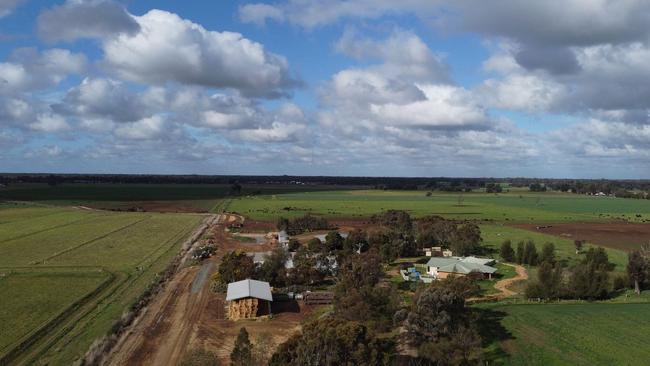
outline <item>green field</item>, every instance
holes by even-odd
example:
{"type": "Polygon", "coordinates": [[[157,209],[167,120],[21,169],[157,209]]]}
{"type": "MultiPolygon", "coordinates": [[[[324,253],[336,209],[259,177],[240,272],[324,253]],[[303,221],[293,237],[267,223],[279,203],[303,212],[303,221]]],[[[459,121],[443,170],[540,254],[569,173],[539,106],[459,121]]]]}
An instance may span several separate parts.
{"type": "MultiPolygon", "coordinates": [[[[25,201],[58,206],[85,206],[104,209],[126,209],[142,206],[148,211],[185,211],[216,212],[223,204],[222,200],[230,195],[231,185],[225,184],[92,184],[75,183],[52,186],[45,184],[29,183],[19,183],[0,190],[0,201],[25,201]]],[[[250,184],[243,187],[241,194],[245,196],[261,194],[279,194],[305,191],[316,192],[326,190],[337,190],[331,186],[314,186],[258,184],[250,184]]]]}
{"type": "Polygon", "coordinates": [[[180,248],[180,244],[202,220],[203,216],[191,214],[115,213],[66,208],[2,205],[0,210],[0,311],[0,359],[8,357],[14,361],[56,364],[69,364],[83,354],[94,340],[106,334],[127,308],[134,303],[159,272],[163,270],[180,248]],[[18,358],[13,360],[14,350],[20,350],[18,358]]]}
{"type": "Polygon", "coordinates": [[[500,344],[510,353],[510,357],[500,360],[507,365],[646,365],[650,359],[650,349],[647,344],[650,334],[650,304],[597,304],[551,305],[517,305],[494,307],[494,311],[505,316],[501,322],[507,334],[500,344]]]}
{"type": "MultiPolygon", "coordinates": [[[[506,240],[511,240],[514,249],[519,241],[533,240],[539,252],[541,252],[543,245],[547,242],[555,243],[556,255],[559,260],[564,260],[568,263],[574,263],[581,258],[581,254],[576,254],[573,240],[566,239],[550,235],[539,233],[498,224],[486,224],[480,226],[483,243],[486,247],[491,248],[493,256],[497,258],[500,245],[506,240]]],[[[623,272],[627,263],[627,254],[620,250],[609,248],[605,248],[608,254],[609,260],[616,265],[614,272],[623,272]]],[[[588,250],[592,245],[588,244],[584,246],[583,251],[588,250]]]]}
{"type": "Polygon", "coordinates": [[[229,209],[258,220],[273,220],[279,217],[295,217],[309,213],[335,218],[354,218],[367,217],[383,210],[394,209],[406,210],[416,217],[434,214],[449,218],[502,221],[521,223],[563,222],[570,221],[598,221],[624,218],[634,221],[650,219],[650,201],[646,200],[620,199],[608,197],[597,197],[558,193],[506,193],[497,195],[482,193],[434,193],[427,197],[423,191],[352,190],[354,191],[331,191],[290,193],[234,198],[229,209]]]}

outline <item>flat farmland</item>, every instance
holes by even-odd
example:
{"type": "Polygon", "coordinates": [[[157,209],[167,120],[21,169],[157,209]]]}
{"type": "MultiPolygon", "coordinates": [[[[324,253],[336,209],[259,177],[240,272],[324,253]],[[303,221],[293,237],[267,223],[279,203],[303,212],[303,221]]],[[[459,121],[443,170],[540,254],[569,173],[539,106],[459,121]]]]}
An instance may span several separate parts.
{"type": "Polygon", "coordinates": [[[12,329],[0,335],[0,365],[7,362],[28,363],[37,360],[41,363],[58,364],[69,364],[83,355],[93,341],[107,333],[127,308],[135,302],[159,272],[165,269],[170,260],[180,250],[180,245],[205,217],[193,214],[122,213],[63,208],[3,205],[0,209],[0,308],[0,329],[12,329]]]}
{"type": "MultiPolygon", "coordinates": [[[[216,212],[224,199],[229,197],[231,190],[231,184],[119,184],[103,183],[99,184],[81,183],[60,184],[55,186],[37,183],[19,183],[0,190],[0,200],[40,203],[50,206],[84,206],[101,209],[112,210],[142,210],[150,212],[216,212]]],[[[332,186],[308,186],[277,184],[246,184],[242,190],[241,195],[274,194],[279,194],[295,192],[333,190],[332,186]]]]}
{"type": "Polygon", "coordinates": [[[229,210],[237,212],[256,220],[273,220],[279,217],[294,217],[309,213],[334,218],[354,218],[367,217],[383,210],[394,209],[406,210],[416,217],[433,214],[440,215],[448,218],[505,221],[517,223],[571,222],[578,221],[604,221],[618,219],[627,219],[633,221],[642,221],[650,218],[650,201],[646,200],[620,199],[608,197],[598,197],[558,193],[505,193],[496,195],[476,192],[466,193],[434,193],[428,196],[422,191],[352,190],[354,191],[336,191],[302,192],[244,197],[232,199],[229,210]]]}
{"type": "MultiPolygon", "coordinates": [[[[575,247],[573,239],[564,238],[544,233],[527,230],[500,224],[486,224],[480,225],[483,244],[487,247],[492,249],[494,256],[498,256],[498,251],[501,244],[506,240],[510,240],[515,249],[518,242],[532,240],[535,244],[540,253],[544,244],[548,242],[554,243],[558,259],[563,260],[569,263],[573,263],[583,258],[583,256],[575,253],[575,247]]],[[[606,247],[605,249],[611,262],[615,264],[615,272],[624,272],[627,261],[627,253],[623,250],[606,247]]],[[[594,245],[590,242],[583,247],[583,251],[594,245]]]]}
{"type": "Polygon", "coordinates": [[[650,224],[646,223],[632,223],[621,221],[609,223],[558,223],[544,227],[537,228],[535,225],[526,224],[516,226],[527,230],[540,232],[562,238],[586,240],[593,243],[611,248],[628,251],[640,248],[642,244],[650,243],[650,224]]]}
{"type": "Polygon", "coordinates": [[[494,307],[494,311],[503,312],[502,324],[511,336],[501,342],[501,347],[508,351],[510,357],[502,361],[507,365],[646,365],[650,357],[650,349],[647,345],[647,341],[650,337],[650,304],[616,304],[594,303],[596,304],[528,305],[517,305],[494,307]]]}

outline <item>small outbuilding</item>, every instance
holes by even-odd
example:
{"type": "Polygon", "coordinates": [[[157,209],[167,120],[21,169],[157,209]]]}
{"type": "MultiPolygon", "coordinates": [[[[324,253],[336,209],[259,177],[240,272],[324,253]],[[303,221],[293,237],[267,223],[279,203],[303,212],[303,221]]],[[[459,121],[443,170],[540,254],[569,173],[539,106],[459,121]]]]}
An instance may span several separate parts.
{"type": "Polygon", "coordinates": [[[228,303],[228,318],[232,320],[251,318],[255,318],[261,316],[271,314],[271,303],[273,300],[269,283],[250,279],[239,281],[228,284],[226,300],[228,303]]]}
{"type": "Polygon", "coordinates": [[[278,242],[282,247],[287,248],[288,248],[290,240],[290,238],[286,230],[281,230],[278,234],[278,242]]]}

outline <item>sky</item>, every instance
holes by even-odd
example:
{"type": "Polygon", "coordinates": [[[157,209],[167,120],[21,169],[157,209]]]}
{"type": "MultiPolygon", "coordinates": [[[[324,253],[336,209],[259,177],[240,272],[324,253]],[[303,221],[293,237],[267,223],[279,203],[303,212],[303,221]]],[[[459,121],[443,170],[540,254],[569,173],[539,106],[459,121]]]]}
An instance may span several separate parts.
{"type": "Polygon", "coordinates": [[[85,0],[0,0],[0,172],[401,176],[604,178],[650,178],[650,3],[646,0],[491,0],[360,0],[332,1],[282,0],[262,3],[253,1],[85,0]]]}

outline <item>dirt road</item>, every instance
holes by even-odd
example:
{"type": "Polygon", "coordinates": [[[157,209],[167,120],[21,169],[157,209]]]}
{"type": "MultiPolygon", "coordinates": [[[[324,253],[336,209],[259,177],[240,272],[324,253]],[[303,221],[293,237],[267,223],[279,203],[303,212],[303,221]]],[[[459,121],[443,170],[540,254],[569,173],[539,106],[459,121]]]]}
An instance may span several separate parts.
{"type": "Polygon", "coordinates": [[[234,341],[241,326],[245,326],[253,342],[261,333],[269,333],[276,345],[282,342],[300,328],[300,322],[312,309],[307,309],[291,312],[274,312],[275,316],[272,321],[240,321],[236,322],[225,319],[225,295],[215,293],[210,290],[210,277],[217,269],[224,254],[235,249],[246,251],[253,250],[228,236],[224,228],[232,221],[232,215],[222,214],[209,230],[217,244],[217,251],[213,257],[205,261],[199,266],[186,267],[178,271],[163,290],[156,297],[136,322],[119,340],[104,365],[178,365],[186,352],[198,348],[213,352],[222,364],[228,364],[234,341]]]}
{"type": "Polygon", "coordinates": [[[517,293],[509,289],[508,287],[516,282],[521,281],[528,279],[528,275],[524,267],[520,265],[515,265],[513,264],[501,263],[515,268],[517,275],[514,277],[498,281],[493,287],[501,293],[497,295],[500,298],[504,298],[516,295],[517,293]]]}
{"type": "MultiPolygon", "coordinates": [[[[176,364],[182,355],[193,325],[198,319],[202,310],[208,302],[210,291],[202,291],[209,281],[206,281],[214,267],[212,262],[208,261],[201,267],[186,267],[179,270],[173,277],[162,292],[157,296],[139,318],[121,338],[113,349],[105,364],[114,365],[151,365],[176,364]]],[[[226,215],[219,215],[211,224],[218,225],[226,219],[226,215]]],[[[182,262],[185,262],[192,251],[188,249],[188,253],[182,262]]],[[[196,241],[190,245],[197,245],[196,241]]]]}

